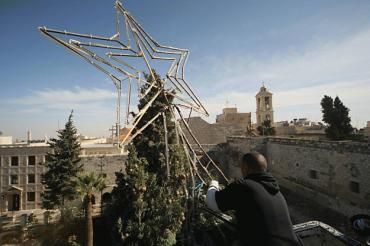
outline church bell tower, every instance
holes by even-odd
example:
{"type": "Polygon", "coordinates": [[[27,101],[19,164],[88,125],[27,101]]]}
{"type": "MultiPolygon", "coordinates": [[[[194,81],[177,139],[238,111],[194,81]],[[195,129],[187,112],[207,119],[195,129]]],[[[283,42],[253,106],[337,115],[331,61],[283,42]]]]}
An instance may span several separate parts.
{"type": "Polygon", "coordinates": [[[272,93],[268,91],[264,84],[263,84],[259,91],[256,95],[256,114],[257,126],[261,126],[262,123],[266,120],[270,120],[272,126],[274,122],[273,112],[272,101],[272,93]]]}

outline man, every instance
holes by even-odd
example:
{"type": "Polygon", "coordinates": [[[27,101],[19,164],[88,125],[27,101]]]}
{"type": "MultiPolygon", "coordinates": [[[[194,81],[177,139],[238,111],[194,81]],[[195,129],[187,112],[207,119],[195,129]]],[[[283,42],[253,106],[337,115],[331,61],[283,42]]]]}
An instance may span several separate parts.
{"type": "Polygon", "coordinates": [[[230,184],[224,189],[219,191],[218,185],[218,181],[212,181],[207,192],[206,203],[210,209],[223,212],[230,210],[234,210],[236,214],[238,235],[241,245],[272,245],[276,246],[283,245],[299,245],[296,237],[293,231],[289,213],[285,199],[281,193],[277,182],[272,175],[266,172],[267,168],[267,162],[264,156],[256,152],[244,154],[240,165],[243,178],[230,184]]]}

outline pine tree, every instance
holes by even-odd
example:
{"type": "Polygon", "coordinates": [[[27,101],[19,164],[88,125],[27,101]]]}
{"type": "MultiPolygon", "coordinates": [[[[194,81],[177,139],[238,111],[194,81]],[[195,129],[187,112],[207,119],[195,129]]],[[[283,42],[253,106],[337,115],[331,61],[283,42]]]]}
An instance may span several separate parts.
{"type": "Polygon", "coordinates": [[[351,124],[351,119],[349,116],[349,110],[342,102],[339,97],[335,97],[334,101],[331,97],[325,95],[321,102],[323,117],[323,121],[329,125],[326,129],[326,134],[329,139],[336,140],[340,140],[349,139],[352,132],[353,132],[353,128],[351,124]]]}
{"type": "Polygon", "coordinates": [[[73,199],[77,193],[71,184],[71,180],[77,177],[78,173],[82,170],[82,165],[79,164],[80,160],[79,156],[80,152],[80,145],[78,141],[77,132],[72,120],[73,115],[73,111],[72,111],[65,126],[65,128],[57,131],[59,137],[50,139],[48,143],[51,149],[51,150],[46,156],[46,161],[45,163],[46,171],[42,176],[42,182],[45,187],[45,190],[42,194],[42,199],[43,207],[47,209],[53,209],[64,205],[64,201],[73,199]]]}
{"type": "MultiPolygon", "coordinates": [[[[186,198],[185,200],[186,186],[185,164],[186,160],[182,147],[176,144],[175,123],[168,107],[173,99],[162,91],[145,114],[137,127],[139,129],[155,116],[158,112],[162,112],[166,117],[160,116],[132,141],[129,147],[129,155],[126,164],[125,172],[117,173],[116,181],[117,185],[112,192],[117,222],[117,229],[124,245],[175,245],[176,237],[181,229],[185,216],[186,198]],[[169,176],[167,170],[164,117],[166,121],[168,140],[168,160],[170,171],[169,176]]],[[[155,77],[147,76],[148,83],[156,81],[156,87],[138,102],[139,111],[159,90],[163,89],[163,83],[154,71],[155,77]]],[[[145,85],[141,90],[145,91],[149,85],[145,85]]]]}
{"type": "Polygon", "coordinates": [[[271,135],[275,135],[275,128],[271,126],[271,122],[270,120],[266,120],[262,122],[262,125],[257,127],[257,129],[260,135],[266,136],[271,135]]]}

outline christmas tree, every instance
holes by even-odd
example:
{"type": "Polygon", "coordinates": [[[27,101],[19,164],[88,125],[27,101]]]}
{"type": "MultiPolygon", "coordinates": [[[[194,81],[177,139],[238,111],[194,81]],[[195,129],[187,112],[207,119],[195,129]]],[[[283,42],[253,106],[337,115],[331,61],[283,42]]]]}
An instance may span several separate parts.
{"type": "Polygon", "coordinates": [[[138,107],[140,111],[153,97],[159,90],[160,93],[135,129],[140,129],[159,113],[162,114],[157,118],[137,136],[129,146],[129,155],[126,164],[125,172],[118,172],[116,180],[117,185],[112,192],[116,222],[116,229],[119,235],[119,240],[125,245],[174,245],[185,219],[186,197],[187,192],[185,163],[186,159],[183,148],[176,142],[175,120],[171,113],[170,108],[173,98],[166,93],[163,83],[157,74],[153,71],[153,75],[146,76],[148,83],[141,88],[143,93],[151,83],[156,83],[152,90],[140,100],[138,107]]]}

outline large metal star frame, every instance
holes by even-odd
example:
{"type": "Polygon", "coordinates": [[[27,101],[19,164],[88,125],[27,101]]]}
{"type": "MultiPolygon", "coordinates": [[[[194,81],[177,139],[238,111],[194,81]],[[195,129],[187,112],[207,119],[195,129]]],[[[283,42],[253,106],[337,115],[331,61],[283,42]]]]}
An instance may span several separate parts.
{"type": "MultiPolygon", "coordinates": [[[[208,112],[185,79],[185,68],[189,53],[189,50],[162,45],[153,39],[124,7],[121,2],[115,1],[116,15],[116,33],[109,37],[50,29],[46,27],[38,27],[42,33],[64,47],[81,57],[109,77],[117,89],[116,134],[119,142],[119,130],[121,126],[121,98],[124,81],[127,86],[127,104],[125,124],[130,126],[130,131],[121,142],[120,147],[129,142],[159,117],[163,117],[165,132],[167,132],[165,114],[160,112],[139,129],[135,129],[143,116],[161,92],[174,97],[174,103],[169,105],[169,109],[175,120],[178,143],[182,145],[187,156],[192,183],[195,188],[195,174],[202,182],[206,182],[198,170],[198,166],[207,174],[208,178],[212,178],[208,168],[211,164],[227,182],[226,177],[221,170],[202,147],[183,116],[183,110],[189,110],[189,118],[193,111],[208,116],[208,112]],[[143,98],[155,87],[160,89],[133,118],[129,119],[132,96],[133,81],[136,81],[137,90],[139,99],[143,98]],[[144,75],[149,74],[154,78],[153,68],[151,64],[153,60],[165,61],[170,64],[168,69],[162,80],[163,86],[157,84],[155,80],[151,83],[147,82],[144,75]],[[144,69],[137,68],[137,62],[126,61],[137,58],[144,63],[144,69]],[[207,162],[202,163],[194,148],[200,149],[207,162]],[[120,22],[123,17],[125,31],[121,33],[121,27],[120,22]],[[186,131],[196,144],[192,145],[185,133],[186,131]],[[140,89],[143,84],[148,84],[147,88],[143,93],[140,89]]],[[[168,149],[168,142],[166,137],[166,152],[167,172],[170,176],[170,167],[168,149]]]]}

